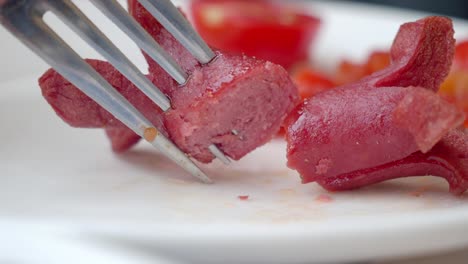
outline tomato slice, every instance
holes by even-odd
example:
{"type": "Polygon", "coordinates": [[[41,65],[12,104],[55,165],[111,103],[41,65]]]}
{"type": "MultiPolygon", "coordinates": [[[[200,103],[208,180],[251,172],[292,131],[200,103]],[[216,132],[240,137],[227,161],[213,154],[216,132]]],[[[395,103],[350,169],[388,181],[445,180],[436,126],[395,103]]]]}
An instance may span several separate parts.
{"type": "Polygon", "coordinates": [[[439,91],[440,95],[450,102],[456,105],[457,107],[465,112],[466,119],[465,120],[465,126],[468,127],[468,70],[457,69],[453,69],[449,75],[442,85],[439,91]]]}
{"type": "Polygon", "coordinates": [[[455,53],[454,66],[462,68],[468,71],[468,40],[464,40],[466,41],[459,42],[456,47],[455,53]]]}
{"type": "Polygon", "coordinates": [[[454,104],[460,109],[464,111],[466,116],[465,122],[465,126],[468,127],[468,40],[464,40],[466,41],[459,42],[456,46],[454,61],[452,67],[450,74],[441,86],[439,92],[440,95],[449,101],[454,104]]]}
{"type": "Polygon", "coordinates": [[[336,72],[335,81],[336,85],[341,85],[357,81],[364,77],[376,72],[385,68],[389,65],[391,60],[389,52],[383,51],[373,51],[368,57],[366,62],[362,64],[354,63],[347,60],[343,60],[339,65],[336,72]]]}
{"type": "Polygon", "coordinates": [[[325,75],[315,70],[309,66],[305,66],[295,71],[292,76],[293,81],[295,82],[298,88],[299,93],[302,99],[309,98],[325,90],[331,89],[335,86],[334,82],[325,75]]]}
{"type": "Polygon", "coordinates": [[[340,62],[336,71],[335,79],[335,83],[338,85],[343,85],[349,83],[354,82],[364,77],[365,76],[367,71],[365,65],[358,64],[351,62],[347,60],[344,60],[340,62]]]}
{"type": "Polygon", "coordinates": [[[370,55],[368,59],[366,67],[367,73],[366,75],[369,75],[373,73],[381,70],[384,69],[390,65],[391,59],[389,52],[379,51],[375,51],[370,54],[370,55]]]}
{"type": "Polygon", "coordinates": [[[261,0],[191,0],[191,7],[192,17],[196,28],[205,41],[210,45],[218,49],[239,54],[244,53],[248,55],[271,61],[287,68],[298,62],[307,60],[309,50],[320,24],[320,19],[300,13],[293,9],[261,0]]]}

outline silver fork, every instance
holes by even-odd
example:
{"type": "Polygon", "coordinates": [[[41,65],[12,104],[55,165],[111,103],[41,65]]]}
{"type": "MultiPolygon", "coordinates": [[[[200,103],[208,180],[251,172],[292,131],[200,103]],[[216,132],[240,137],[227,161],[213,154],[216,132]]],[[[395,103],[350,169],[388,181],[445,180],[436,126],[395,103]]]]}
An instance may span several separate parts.
{"type": "MultiPolygon", "coordinates": [[[[140,90],[164,111],[171,108],[170,100],[141,73],[137,68],[75,5],[69,0],[0,0],[0,23],[59,73],[137,134],[145,138],[145,131],[154,131],[157,136],[153,140],[152,136],[145,139],[159,149],[168,157],[195,177],[206,183],[211,183],[210,178],[167,138],[157,132],[156,128],[132,105],[74,51],[43,21],[43,17],[46,12],[51,11],[105,58],[140,90]]],[[[179,66],[127,12],[116,0],[92,0],[90,1],[127,34],[143,50],[148,54],[181,85],[187,81],[188,76],[179,66]]],[[[215,57],[214,53],[194,30],[189,23],[172,3],[168,0],[139,0],[142,5],[201,63],[208,63],[215,57]]],[[[212,154],[227,165],[230,161],[216,145],[212,144],[208,148],[212,154]]]]}

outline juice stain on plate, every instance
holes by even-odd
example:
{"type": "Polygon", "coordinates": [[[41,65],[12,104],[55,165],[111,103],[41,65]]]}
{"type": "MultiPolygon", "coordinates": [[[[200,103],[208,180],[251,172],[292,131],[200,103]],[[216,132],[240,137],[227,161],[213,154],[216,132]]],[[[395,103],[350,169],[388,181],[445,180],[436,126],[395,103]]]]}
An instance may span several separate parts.
{"type": "Polygon", "coordinates": [[[286,196],[288,197],[297,195],[297,191],[295,189],[289,188],[283,188],[285,189],[280,189],[278,192],[280,196],[286,196]]]}
{"type": "Polygon", "coordinates": [[[422,187],[418,188],[415,190],[409,193],[409,195],[416,197],[420,197],[424,195],[423,194],[429,190],[431,188],[428,186],[420,186],[422,187]]]}
{"type": "Polygon", "coordinates": [[[326,194],[322,194],[318,195],[315,199],[316,202],[323,203],[330,203],[334,201],[334,199],[330,196],[326,194]]]}

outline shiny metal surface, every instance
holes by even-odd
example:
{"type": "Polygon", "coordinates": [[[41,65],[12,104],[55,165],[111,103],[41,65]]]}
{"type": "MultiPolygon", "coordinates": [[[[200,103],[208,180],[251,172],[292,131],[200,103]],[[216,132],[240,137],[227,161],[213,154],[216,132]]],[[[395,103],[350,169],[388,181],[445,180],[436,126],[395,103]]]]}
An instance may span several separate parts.
{"type": "Polygon", "coordinates": [[[128,15],[127,11],[114,0],[92,0],[90,1],[120,28],[143,50],[167,72],[174,79],[180,84],[184,84],[187,80],[188,76],[171,57],[171,56],[164,51],[160,46],[132,17],[128,15]]]}
{"type": "MultiPolygon", "coordinates": [[[[93,44],[97,49],[130,75],[129,79],[143,86],[146,85],[137,72],[133,71],[133,64],[127,64],[128,61],[124,55],[104,36],[95,27],[70,1],[66,0],[61,1],[57,0],[2,0],[0,4],[0,23],[9,31],[69,81],[140,136],[144,137],[146,129],[151,128],[157,131],[147,119],[74,51],[53,31],[46,25],[42,18],[46,11],[53,10],[56,15],[62,18],[85,39],[93,44]]],[[[212,182],[193,162],[168,139],[158,132],[156,137],[149,142],[155,146],[164,154],[195,177],[206,183],[212,182]]],[[[162,108],[166,110],[170,106],[162,104],[162,108]]]]}
{"type": "Polygon", "coordinates": [[[138,0],[175,38],[201,63],[204,64],[210,62],[215,57],[214,53],[208,46],[185,18],[173,4],[170,0],[138,0]]]}

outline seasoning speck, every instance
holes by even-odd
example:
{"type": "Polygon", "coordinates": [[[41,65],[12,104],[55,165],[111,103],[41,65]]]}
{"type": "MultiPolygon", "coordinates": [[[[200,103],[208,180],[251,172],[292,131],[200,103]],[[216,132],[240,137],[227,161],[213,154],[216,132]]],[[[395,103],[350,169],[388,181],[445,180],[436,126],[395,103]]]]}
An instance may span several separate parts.
{"type": "Polygon", "coordinates": [[[424,193],[430,188],[427,186],[423,186],[409,193],[411,196],[416,197],[420,197],[424,195],[424,193]]]}
{"type": "Polygon", "coordinates": [[[157,136],[158,134],[158,133],[157,129],[153,127],[149,127],[144,130],[144,138],[149,142],[153,142],[157,136]]]}

